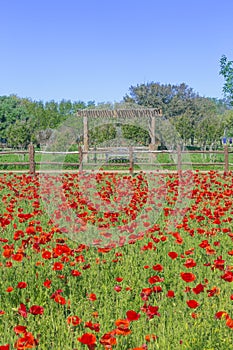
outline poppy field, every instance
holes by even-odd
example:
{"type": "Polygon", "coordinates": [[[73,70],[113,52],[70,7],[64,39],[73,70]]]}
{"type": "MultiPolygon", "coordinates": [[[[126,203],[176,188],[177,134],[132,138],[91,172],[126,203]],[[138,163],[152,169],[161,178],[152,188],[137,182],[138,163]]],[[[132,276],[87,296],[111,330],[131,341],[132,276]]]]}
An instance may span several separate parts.
{"type": "Polygon", "coordinates": [[[213,171],[206,173],[197,171],[184,174],[144,174],[124,175],[108,173],[82,175],[74,174],[32,176],[25,174],[0,174],[0,181],[0,350],[18,349],[115,350],[193,349],[198,350],[221,350],[232,349],[233,323],[233,174],[223,174],[213,171]]]}

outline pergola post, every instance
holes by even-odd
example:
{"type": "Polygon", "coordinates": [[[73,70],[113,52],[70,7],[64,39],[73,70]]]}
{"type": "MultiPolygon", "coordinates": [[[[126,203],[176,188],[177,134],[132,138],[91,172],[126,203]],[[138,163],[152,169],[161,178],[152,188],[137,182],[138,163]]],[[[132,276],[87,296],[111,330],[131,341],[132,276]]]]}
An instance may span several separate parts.
{"type": "Polygon", "coordinates": [[[156,143],[155,129],[156,125],[155,115],[153,114],[151,117],[151,145],[155,145],[156,143]]]}
{"type": "MultiPolygon", "coordinates": [[[[156,137],[156,131],[155,133],[156,125],[156,117],[160,117],[162,116],[162,112],[160,109],[157,115],[154,114],[154,112],[151,116],[151,119],[150,126],[149,126],[151,142],[149,146],[149,150],[152,151],[156,151],[158,147],[158,141],[156,137]]],[[[155,153],[151,153],[150,156],[150,162],[153,163],[153,162],[156,158],[156,154],[155,153]]]]}

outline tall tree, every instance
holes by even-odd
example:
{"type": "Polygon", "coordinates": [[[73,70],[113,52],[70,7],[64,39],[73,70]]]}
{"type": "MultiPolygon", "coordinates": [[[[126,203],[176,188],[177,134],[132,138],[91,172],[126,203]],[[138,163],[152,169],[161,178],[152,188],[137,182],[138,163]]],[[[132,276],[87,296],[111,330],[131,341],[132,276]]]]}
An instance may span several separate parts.
{"type": "Polygon", "coordinates": [[[223,54],[220,60],[220,70],[219,74],[222,75],[225,80],[225,82],[223,88],[224,95],[229,98],[230,102],[230,103],[233,107],[233,61],[228,60],[226,56],[224,55],[223,54]]]}
{"type": "Polygon", "coordinates": [[[15,95],[12,95],[8,96],[0,96],[0,137],[6,137],[6,131],[9,126],[14,123],[18,120],[25,119],[27,114],[26,110],[25,105],[20,98],[15,95]]]}
{"type": "Polygon", "coordinates": [[[145,107],[158,108],[162,109],[163,113],[166,117],[172,117],[176,115],[180,115],[186,113],[188,108],[193,108],[192,106],[194,98],[198,96],[193,90],[192,88],[188,87],[184,82],[179,85],[163,84],[151,82],[149,83],[130,87],[130,95],[126,95],[123,100],[126,102],[136,103],[145,107]]]}
{"type": "Polygon", "coordinates": [[[29,124],[24,120],[16,120],[16,122],[8,127],[6,131],[7,141],[9,146],[16,148],[26,148],[26,147],[30,142],[32,140],[32,136],[29,124]]]}

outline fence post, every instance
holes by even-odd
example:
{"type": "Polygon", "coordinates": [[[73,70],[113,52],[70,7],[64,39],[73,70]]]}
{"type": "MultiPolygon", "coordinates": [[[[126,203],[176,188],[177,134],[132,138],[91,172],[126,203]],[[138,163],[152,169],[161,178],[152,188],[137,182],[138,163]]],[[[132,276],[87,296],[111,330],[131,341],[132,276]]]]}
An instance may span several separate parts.
{"type": "Polygon", "coordinates": [[[35,153],[34,146],[31,142],[28,147],[29,157],[29,173],[34,176],[35,174],[35,153]]]}
{"type": "Polygon", "coordinates": [[[131,175],[133,175],[134,160],[133,159],[133,149],[131,145],[129,148],[129,161],[130,165],[129,170],[131,175]]]}
{"type": "Polygon", "coordinates": [[[182,162],[181,151],[181,147],[179,144],[177,147],[177,169],[179,174],[182,170],[182,162]]]}
{"type": "Polygon", "coordinates": [[[154,144],[156,143],[152,144],[153,143],[149,144],[150,158],[150,162],[153,163],[153,162],[156,158],[156,154],[152,152],[155,151],[158,146],[159,145],[154,144]]]}
{"type": "Polygon", "coordinates": [[[227,174],[229,170],[229,156],[228,149],[228,145],[225,145],[224,148],[224,173],[227,174]]]}
{"type": "Polygon", "coordinates": [[[81,145],[79,147],[79,171],[82,171],[83,169],[83,151],[81,145]]]}
{"type": "Polygon", "coordinates": [[[87,115],[84,115],[83,118],[83,133],[84,141],[83,139],[84,143],[84,149],[83,149],[85,153],[84,154],[82,160],[83,161],[86,163],[88,162],[88,153],[87,153],[89,149],[89,136],[88,123],[88,119],[87,115]]]}
{"type": "Polygon", "coordinates": [[[96,150],[97,152],[96,144],[94,147],[94,153],[95,151],[94,156],[94,163],[97,163],[97,155],[96,150]]]}

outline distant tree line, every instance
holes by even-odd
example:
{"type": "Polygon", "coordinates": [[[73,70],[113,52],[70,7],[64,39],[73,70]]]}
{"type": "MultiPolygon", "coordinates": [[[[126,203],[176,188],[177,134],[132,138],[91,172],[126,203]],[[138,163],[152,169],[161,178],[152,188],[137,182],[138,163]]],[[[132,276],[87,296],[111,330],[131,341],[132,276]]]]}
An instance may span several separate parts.
{"type": "MultiPolygon", "coordinates": [[[[0,139],[12,147],[20,147],[25,148],[31,142],[38,146],[43,145],[50,137],[52,130],[56,128],[72,115],[74,115],[78,110],[88,108],[112,108],[117,105],[117,108],[123,108],[130,105],[135,107],[139,106],[147,108],[160,108],[163,114],[176,129],[182,139],[185,146],[192,146],[195,144],[203,148],[209,147],[213,147],[221,142],[221,137],[227,133],[229,136],[233,136],[233,112],[232,108],[233,94],[233,83],[231,94],[229,92],[230,87],[228,75],[232,74],[232,66],[228,63],[226,58],[222,58],[220,74],[227,78],[228,76],[228,82],[225,99],[218,99],[207,97],[202,97],[191,88],[184,83],[178,85],[164,84],[153,82],[129,87],[129,93],[124,96],[122,101],[114,105],[111,103],[95,103],[93,100],[86,103],[82,101],[72,102],[69,100],[63,100],[59,102],[51,101],[47,102],[37,101],[33,101],[28,98],[21,98],[15,95],[5,96],[0,96],[0,139]]],[[[143,145],[148,145],[150,142],[149,132],[132,125],[123,125],[122,130],[124,137],[132,140],[143,145]]],[[[91,145],[99,144],[116,136],[116,128],[112,125],[105,125],[90,131],[91,145]]]]}

